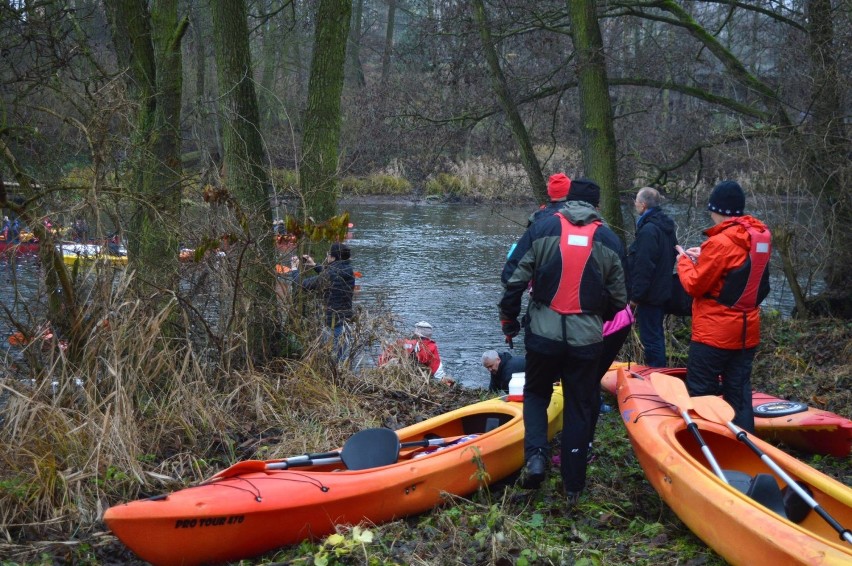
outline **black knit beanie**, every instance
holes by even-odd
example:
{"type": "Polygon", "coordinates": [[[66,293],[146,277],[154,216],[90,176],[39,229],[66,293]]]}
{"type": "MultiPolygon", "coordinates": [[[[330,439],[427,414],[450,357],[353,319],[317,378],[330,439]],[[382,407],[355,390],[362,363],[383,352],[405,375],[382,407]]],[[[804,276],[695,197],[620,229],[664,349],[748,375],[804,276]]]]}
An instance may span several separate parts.
{"type": "Polygon", "coordinates": [[[711,194],[708,205],[708,210],[726,216],[743,216],[745,208],[745,195],[741,186],[736,181],[726,180],[716,185],[711,194]]]}
{"type": "Polygon", "coordinates": [[[586,178],[571,180],[571,182],[566,201],[584,201],[596,207],[599,205],[601,189],[594,181],[586,178]]]}
{"type": "Polygon", "coordinates": [[[329,255],[336,260],[349,260],[351,256],[351,252],[350,248],[346,245],[341,243],[333,243],[329,251],[329,255]]]}

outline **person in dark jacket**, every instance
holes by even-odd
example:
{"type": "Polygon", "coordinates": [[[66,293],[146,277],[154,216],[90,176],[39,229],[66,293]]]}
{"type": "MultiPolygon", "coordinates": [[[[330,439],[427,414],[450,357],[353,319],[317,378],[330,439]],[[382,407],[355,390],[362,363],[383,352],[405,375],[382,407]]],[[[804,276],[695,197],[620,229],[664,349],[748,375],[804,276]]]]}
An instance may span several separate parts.
{"type": "Polygon", "coordinates": [[[509,383],[513,373],[525,372],[526,364],[524,356],[514,355],[508,352],[499,353],[495,350],[488,350],[482,354],[482,364],[489,371],[491,378],[488,391],[495,392],[503,391],[508,392],[509,383]]]}
{"type": "Polygon", "coordinates": [[[599,403],[599,378],[597,370],[603,342],[602,324],[626,306],[627,297],[624,272],[619,252],[622,248],[618,237],[602,223],[596,208],[600,199],[600,188],[592,181],[570,188],[565,206],[556,214],[536,221],[526,230],[504,266],[501,277],[504,291],[499,307],[502,330],[507,340],[519,334],[521,327],[519,320],[523,299],[531,280],[535,279],[527,311],[523,318],[526,365],[523,411],[525,426],[525,465],[521,477],[521,485],[526,488],[538,488],[545,478],[549,461],[549,445],[547,437],[547,411],[553,391],[553,381],[561,380],[565,399],[561,440],[561,473],[568,506],[576,504],[585,485],[588,447],[593,405],[599,403]]]}
{"type": "Polygon", "coordinates": [[[320,294],[324,302],[325,310],[325,322],[333,336],[334,350],[340,360],[346,356],[345,338],[341,338],[345,330],[345,324],[353,317],[353,302],[355,282],[354,272],[350,262],[351,250],[347,245],[340,243],[333,243],[329,249],[324,265],[317,265],[310,255],[304,257],[304,268],[316,270],[316,275],[301,279],[301,288],[308,291],[312,291],[320,294]]]}
{"type": "Polygon", "coordinates": [[[630,304],[636,307],[635,314],[641,342],[643,346],[646,365],[653,367],[665,367],[667,363],[663,325],[665,305],[672,293],[673,271],[677,254],[675,247],[677,243],[675,224],[661,209],[663,198],[656,189],[646,187],[639,190],[634,203],[638,218],[635,239],[628,249],[629,294],[630,304]]]}

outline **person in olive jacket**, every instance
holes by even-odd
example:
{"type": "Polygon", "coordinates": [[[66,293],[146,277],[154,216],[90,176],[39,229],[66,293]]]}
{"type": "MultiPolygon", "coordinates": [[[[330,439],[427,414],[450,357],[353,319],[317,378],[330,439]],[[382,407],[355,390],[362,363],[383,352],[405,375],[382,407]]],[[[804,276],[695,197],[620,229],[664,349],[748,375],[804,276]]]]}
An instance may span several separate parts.
{"type": "Polygon", "coordinates": [[[665,367],[667,363],[663,325],[666,304],[672,293],[673,271],[677,255],[675,247],[677,243],[675,224],[660,208],[664,198],[656,189],[646,187],[639,190],[634,203],[638,218],[635,239],[628,249],[629,301],[635,308],[635,315],[641,342],[643,346],[646,365],[653,367],[665,367]]]}
{"type": "Polygon", "coordinates": [[[561,439],[561,472],[567,505],[572,508],[579,499],[586,482],[588,444],[592,426],[593,404],[599,403],[599,376],[597,370],[603,347],[602,322],[613,318],[628,303],[622,259],[623,249],[617,236],[604,225],[596,209],[600,200],[600,187],[593,181],[582,179],[571,183],[565,206],[556,214],[537,220],[528,228],[507,260],[501,275],[504,291],[499,307],[502,330],[508,341],[519,334],[523,324],[519,321],[524,296],[533,280],[531,295],[523,322],[526,357],[526,378],[523,391],[523,417],[525,425],[525,466],[521,475],[521,485],[526,488],[537,489],[545,479],[549,462],[547,414],[555,380],[561,380],[564,394],[563,425],[561,439]]]}

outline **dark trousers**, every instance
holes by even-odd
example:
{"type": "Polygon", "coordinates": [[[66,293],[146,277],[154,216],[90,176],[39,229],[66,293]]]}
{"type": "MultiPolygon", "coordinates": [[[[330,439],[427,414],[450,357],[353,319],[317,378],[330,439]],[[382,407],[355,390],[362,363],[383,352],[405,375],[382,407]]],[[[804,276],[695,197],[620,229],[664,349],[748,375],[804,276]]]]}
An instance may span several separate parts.
{"type": "Polygon", "coordinates": [[[547,424],[547,412],[555,381],[561,380],[564,398],[564,404],[561,440],[561,473],[565,491],[579,492],[584,488],[586,476],[586,462],[589,440],[593,431],[593,410],[599,407],[599,377],[596,372],[600,358],[581,359],[569,354],[549,355],[528,351],[526,357],[526,375],[523,410],[525,425],[525,459],[539,450],[548,455],[547,424]]]}
{"type": "Polygon", "coordinates": [[[635,312],[635,316],[640,337],[644,352],[645,364],[651,367],[667,367],[667,361],[665,347],[665,337],[663,329],[663,322],[665,314],[663,307],[646,304],[637,304],[635,312]]]}
{"type": "Polygon", "coordinates": [[[690,396],[717,395],[721,387],[723,398],[731,405],[735,412],[734,423],[741,428],[749,432],[754,433],[754,418],[750,377],[756,348],[731,350],[718,348],[692,341],[690,345],[688,357],[686,382],[690,396]],[[720,385],[720,375],[722,380],[720,385]]]}

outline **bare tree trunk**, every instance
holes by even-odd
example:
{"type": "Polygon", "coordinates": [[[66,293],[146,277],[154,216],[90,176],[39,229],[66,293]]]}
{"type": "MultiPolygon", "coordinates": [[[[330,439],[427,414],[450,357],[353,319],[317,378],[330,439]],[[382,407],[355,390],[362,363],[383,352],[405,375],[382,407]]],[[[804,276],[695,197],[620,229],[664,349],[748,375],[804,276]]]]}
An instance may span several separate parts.
{"type": "Polygon", "coordinates": [[[312,63],[309,84],[308,105],[306,113],[302,146],[301,185],[307,215],[318,221],[323,221],[335,215],[337,206],[337,190],[338,150],[341,128],[341,96],[344,80],[345,50],[351,15],[351,0],[320,0],[318,10],[312,63]]]}
{"type": "Polygon", "coordinates": [[[391,60],[394,44],[395,11],[396,13],[397,0],[388,0],[388,11],[384,50],[382,58],[382,63],[381,84],[386,85],[390,71],[391,60]]]}
{"type": "Polygon", "coordinates": [[[807,317],[807,311],[805,301],[805,297],[801,287],[798,282],[797,275],[794,265],[792,247],[792,240],[795,234],[787,227],[782,225],[775,228],[773,232],[773,245],[780,255],[782,262],[782,270],[790,286],[795,305],[795,310],[797,317],[802,318],[807,317]]]}
{"type": "Polygon", "coordinates": [[[478,28],[484,52],[489,68],[492,85],[501,107],[506,114],[512,133],[520,151],[522,163],[530,181],[534,196],[538,201],[543,203],[548,201],[546,184],[525,125],[519,113],[501,68],[491,34],[490,26],[484,5],[483,0],[471,0],[471,9],[478,28]]]}
{"type": "Polygon", "coordinates": [[[347,80],[361,89],[366,85],[366,81],[363,68],[360,57],[360,47],[364,0],[356,0],[353,9],[352,19],[348,42],[347,53],[347,68],[346,72],[347,80]]]}
{"type": "Polygon", "coordinates": [[[847,132],[847,121],[843,106],[843,75],[838,67],[834,44],[833,14],[830,0],[809,0],[806,5],[809,39],[808,51],[810,56],[814,83],[813,94],[813,129],[809,146],[809,168],[811,174],[807,176],[811,193],[817,197],[822,196],[822,208],[829,237],[831,253],[826,273],[826,281],[829,293],[837,300],[848,301],[852,292],[848,283],[852,278],[852,242],[847,236],[852,217],[852,198],[848,187],[852,179],[852,165],[849,160],[852,150],[847,132]]]}
{"type": "Polygon", "coordinates": [[[236,201],[234,208],[241,247],[234,304],[238,311],[233,315],[247,317],[238,321],[246,327],[250,357],[261,360],[270,356],[268,348],[273,342],[275,307],[273,264],[272,215],[269,201],[270,186],[264,150],[259,128],[259,114],[251,61],[245,0],[212,0],[211,4],[214,28],[218,82],[225,116],[224,135],[225,186],[236,201]]]}
{"type": "Polygon", "coordinates": [[[577,57],[580,103],[583,160],[586,175],[596,181],[602,189],[602,206],[604,217],[623,239],[625,235],[618,188],[616,143],[613,126],[613,117],[603,50],[603,44],[596,12],[596,3],[583,0],[568,0],[568,10],[572,28],[572,37],[577,57]]]}

